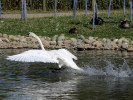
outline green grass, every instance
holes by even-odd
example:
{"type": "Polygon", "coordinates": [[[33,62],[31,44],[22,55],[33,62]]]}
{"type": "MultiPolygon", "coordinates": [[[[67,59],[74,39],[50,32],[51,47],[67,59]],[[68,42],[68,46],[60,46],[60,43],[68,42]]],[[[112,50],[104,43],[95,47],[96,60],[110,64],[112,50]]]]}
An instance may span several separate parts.
{"type": "Polygon", "coordinates": [[[100,13],[99,16],[103,18],[105,22],[103,25],[99,26],[95,26],[95,30],[94,31],[91,29],[92,27],[91,23],[90,25],[89,23],[92,18],[92,14],[88,14],[90,15],[87,17],[83,15],[77,16],[75,21],[73,20],[73,16],[65,16],[57,17],[57,19],[52,18],[54,17],[42,18],[28,18],[27,24],[26,24],[19,19],[1,19],[0,22],[0,33],[4,33],[12,35],[24,35],[29,32],[31,31],[34,32],[39,35],[43,36],[47,36],[52,37],[55,35],[65,34],[68,37],[73,37],[77,38],[81,35],[83,35],[86,37],[92,36],[102,38],[119,38],[124,37],[128,38],[133,39],[133,29],[123,29],[119,28],[120,22],[126,18],[131,19],[129,18],[129,14],[128,12],[124,18],[122,11],[115,11],[117,12],[112,12],[109,19],[107,19],[107,13],[100,13]],[[78,34],[71,34],[69,33],[69,29],[75,27],[79,30],[78,34]]]}

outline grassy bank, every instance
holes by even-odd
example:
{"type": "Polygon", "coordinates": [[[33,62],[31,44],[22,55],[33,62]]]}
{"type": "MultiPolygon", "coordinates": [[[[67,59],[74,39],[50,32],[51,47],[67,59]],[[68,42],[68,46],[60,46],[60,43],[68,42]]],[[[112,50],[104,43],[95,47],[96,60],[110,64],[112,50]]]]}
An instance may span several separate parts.
{"type": "Polygon", "coordinates": [[[74,37],[76,38],[80,36],[80,35],[84,35],[86,37],[92,36],[96,37],[105,38],[117,38],[124,37],[128,38],[133,39],[133,29],[123,29],[119,28],[120,22],[126,18],[131,19],[129,18],[129,14],[128,12],[124,18],[122,11],[117,11],[115,12],[111,12],[110,17],[111,18],[107,19],[107,13],[101,13],[100,12],[99,17],[102,17],[104,20],[105,21],[103,25],[99,26],[95,26],[95,30],[93,32],[92,29],[92,25],[89,23],[92,18],[92,14],[89,14],[88,17],[84,16],[85,15],[76,16],[76,20],[74,22],[73,17],[74,16],[65,16],[57,17],[57,19],[52,18],[54,17],[44,18],[28,18],[27,24],[24,23],[19,20],[21,19],[1,19],[0,22],[0,33],[4,33],[12,35],[24,35],[30,31],[37,33],[39,35],[52,37],[55,35],[65,34],[66,36],[70,37],[74,37]],[[75,27],[79,30],[78,34],[69,34],[69,29],[75,27]]]}

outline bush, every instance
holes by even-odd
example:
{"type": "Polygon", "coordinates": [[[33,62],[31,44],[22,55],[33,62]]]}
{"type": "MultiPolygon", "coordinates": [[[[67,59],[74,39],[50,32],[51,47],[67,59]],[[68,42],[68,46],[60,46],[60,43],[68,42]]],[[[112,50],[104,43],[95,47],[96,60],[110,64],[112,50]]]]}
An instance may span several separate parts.
{"type": "MultiPolygon", "coordinates": [[[[14,9],[18,10],[21,9],[21,0],[1,0],[2,4],[2,9],[5,10],[10,10],[14,9]]],[[[57,9],[60,10],[72,10],[73,8],[73,1],[75,0],[57,0],[57,9]]],[[[27,0],[27,6],[28,8],[33,10],[36,9],[43,9],[43,0],[27,0]]],[[[98,5],[98,8],[101,9],[108,9],[109,1],[110,0],[96,0],[98,5]]],[[[119,9],[123,7],[123,0],[112,0],[112,9],[119,9]]],[[[46,2],[45,6],[47,11],[49,10],[53,10],[54,8],[54,1],[56,0],[45,0],[45,4],[46,2]]],[[[85,9],[85,0],[78,0],[77,9],[81,9],[81,10],[85,9]]],[[[92,9],[92,0],[88,0],[88,9],[92,9]]],[[[131,0],[126,0],[126,7],[128,8],[130,7],[129,5],[129,1],[131,0]]]]}

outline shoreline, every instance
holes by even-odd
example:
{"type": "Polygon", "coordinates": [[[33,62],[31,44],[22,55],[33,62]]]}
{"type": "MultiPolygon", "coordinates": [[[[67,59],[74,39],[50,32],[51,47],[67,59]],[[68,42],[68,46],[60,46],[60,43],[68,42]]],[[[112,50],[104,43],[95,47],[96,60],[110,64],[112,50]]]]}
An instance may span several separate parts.
{"type": "MultiPolygon", "coordinates": [[[[69,38],[64,36],[66,35],[62,34],[59,36],[56,35],[52,37],[53,38],[43,36],[39,36],[42,41],[43,44],[46,49],[51,49],[49,50],[57,49],[66,48],[64,49],[73,50],[81,51],[88,50],[118,50],[122,51],[133,52],[133,40],[126,38],[123,37],[119,39],[109,39],[105,38],[91,37],[86,38],[82,35],[77,38],[79,39],[73,38],[69,38]]],[[[38,49],[40,48],[39,44],[35,38],[31,37],[27,37],[25,38],[24,36],[16,35],[17,36],[12,35],[2,34],[0,32],[0,49],[22,49],[26,48],[33,49],[38,49]]]]}

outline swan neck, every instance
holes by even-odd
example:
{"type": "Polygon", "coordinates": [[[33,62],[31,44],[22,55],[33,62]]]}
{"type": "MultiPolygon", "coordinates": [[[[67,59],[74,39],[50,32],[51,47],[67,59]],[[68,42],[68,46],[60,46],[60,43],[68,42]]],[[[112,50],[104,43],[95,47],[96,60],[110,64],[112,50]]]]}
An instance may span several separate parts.
{"type": "Polygon", "coordinates": [[[46,50],[45,49],[43,45],[42,42],[38,36],[37,35],[33,36],[37,39],[40,45],[42,50],[46,50]]]}

